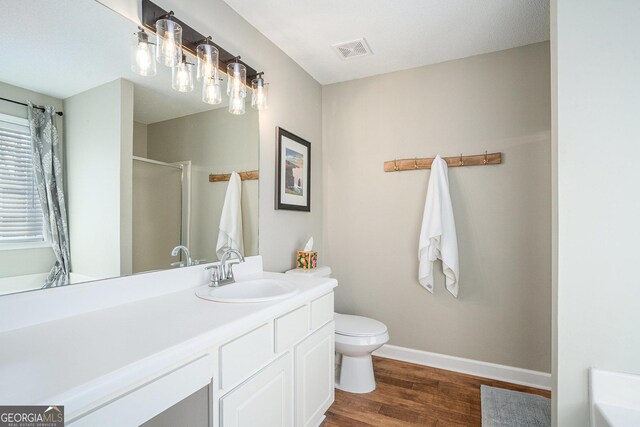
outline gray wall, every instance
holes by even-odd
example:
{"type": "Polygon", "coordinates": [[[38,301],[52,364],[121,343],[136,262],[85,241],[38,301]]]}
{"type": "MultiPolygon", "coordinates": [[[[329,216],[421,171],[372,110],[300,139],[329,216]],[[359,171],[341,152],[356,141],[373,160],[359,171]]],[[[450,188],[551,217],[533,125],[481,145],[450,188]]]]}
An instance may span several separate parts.
{"type": "MultiPolygon", "coordinates": [[[[0,277],[9,277],[13,276],[48,272],[55,262],[55,257],[50,247],[42,248],[28,248],[12,250],[0,250],[0,277]]],[[[3,97],[14,100],[24,102],[28,100],[38,105],[52,105],[59,111],[63,110],[62,100],[31,91],[15,86],[0,82],[0,92],[3,97]]],[[[3,101],[0,104],[0,113],[25,118],[27,117],[27,107],[3,101]]],[[[64,140],[63,123],[62,119],[58,118],[58,127],[60,140],[64,140]]]]}
{"type": "Polygon", "coordinates": [[[539,44],[323,87],[323,117],[325,249],[323,262],[331,265],[340,284],[336,291],[336,311],[375,317],[388,325],[393,345],[547,372],[551,369],[551,204],[549,43],[539,44]],[[429,171],[383,172],[383,162],[397,158],[430,157],[436,155],[481,154],[486,150],[503,152],[503,164],[497,166],[453,168],[448,171],[457,228],[460,260],[460,293],[457,301],[446,290],[439,265],[434,295],[427,292],[417,282],[417,246],[429,175],[429,171]]]}
{"type": "Polygon", "coordinates": [[[558,276],[554,304],[557,314],[555,323],[557,364],[554,374],[558,384],[553,392],[557,402],[556,425],[567,427],[588,425],[588,367],[640,374],[640,274],[637,269],[640,235],[640,171],[636,161],[640,154],[640,25],[640,3],[636,0],[578,2],[558,0],[554,4],[552,31],[556,92],[557,133],[554,138],[557,144],[558,226],[558,276]]]}
{"type": "MultiPolygon", "coordinates": [[[[147,125],[147,148],[148,158],[169,163],[191,160],[191,231],[189,241],[189,247],[194,259],[217,260],[216,247],[221,213],[228,183],[222,182],[211,183],[207,180],[210,173],[224,173],[256,170],[259,166],[259,131],[258,112],[250,108],[241,116],[231,115],[226,108],[222,108],[147,125]]],[[[242,188],[243,231],[245,255],[258,255],[258,181],[243,181],[242,188]]]]}
{"type": "Polygon", "coordinates": [[[132,167],[131,163],[133,130],[133,84],[125,80],[119,79],[70,97],[64,101],[66,138],[67,196],[72,267],[72,272],[96,278],[107,278],[131,273],[131,233],[132,167]]]}
{"type": "Polygon", "coordinates": [[[147,157],[147,125],[139,122],[134,121],[133,126],[133,156],[143,157],[147,157]]]}

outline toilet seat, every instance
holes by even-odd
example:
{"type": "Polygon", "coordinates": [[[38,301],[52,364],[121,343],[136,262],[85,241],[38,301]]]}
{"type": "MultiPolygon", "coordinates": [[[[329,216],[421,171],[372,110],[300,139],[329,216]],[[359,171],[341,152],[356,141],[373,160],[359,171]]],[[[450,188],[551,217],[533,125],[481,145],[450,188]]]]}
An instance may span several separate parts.
{"type": "Polygon", "coordinates": [[[383,335],[387,333],[387,327],[383,323],[376,320],[360,316],[352,315],[347,315],[338,313],[334,313],[335,329],[335,334],[350,337],[375,337],[383,335]]]}
{"type": "Polygon", "coordinates": [[[362,337],[337,334],[335,334],[335,343],[338,345],[342,344],[343,345],[355,348],[361,347],[357,350],[363,352],[372,351],[388,341],[389,340],[389,336],[387,332],[379,335],[362,337]],[[376,347],[373,349],[369,350],[368,347],[376,347]]]}

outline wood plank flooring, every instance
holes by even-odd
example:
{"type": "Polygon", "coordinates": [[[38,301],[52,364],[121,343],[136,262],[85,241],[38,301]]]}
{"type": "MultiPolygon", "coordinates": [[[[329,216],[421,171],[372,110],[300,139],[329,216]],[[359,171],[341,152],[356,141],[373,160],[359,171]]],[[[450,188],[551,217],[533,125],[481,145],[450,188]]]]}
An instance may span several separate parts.
{"type": "Polygon", "coordinates": [[[373,426],[380,427],[413,426],[481,426],[480,388],[482,384],[550,397],[549,391],[448,371],[378,357],[374,357],[374,368],[378,387],[373,393],[359,394],[346,393],[336,389],[335,401],[328,411],[322,427],[360,427],[373,426]]]}

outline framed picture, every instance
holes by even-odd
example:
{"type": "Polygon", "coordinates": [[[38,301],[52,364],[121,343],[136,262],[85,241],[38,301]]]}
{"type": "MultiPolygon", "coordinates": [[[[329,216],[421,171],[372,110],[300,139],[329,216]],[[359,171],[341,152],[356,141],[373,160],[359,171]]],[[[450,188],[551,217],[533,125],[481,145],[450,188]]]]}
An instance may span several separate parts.
{"type": "Polygon", "coordinates": [[[310,212],[311,166],[311,150],[309,142],[279,127],[276,128],[277,143],[276,202],[276,209],[303,211],[310,212]]]}

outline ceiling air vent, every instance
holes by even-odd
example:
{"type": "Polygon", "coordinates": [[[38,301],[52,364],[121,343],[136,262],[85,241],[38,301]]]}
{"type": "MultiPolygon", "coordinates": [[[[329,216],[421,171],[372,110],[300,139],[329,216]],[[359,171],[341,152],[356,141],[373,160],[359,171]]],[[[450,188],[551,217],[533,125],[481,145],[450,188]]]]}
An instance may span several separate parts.
{"type": "Polygon", "coordinates": [[[347,42],[335,44],[332,46],[338,54],[342,59],[348,59],[370,55],[372,54],[372,52],[364,38],[360,39],[347,42]]]}

